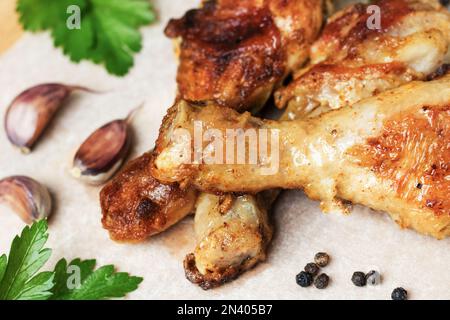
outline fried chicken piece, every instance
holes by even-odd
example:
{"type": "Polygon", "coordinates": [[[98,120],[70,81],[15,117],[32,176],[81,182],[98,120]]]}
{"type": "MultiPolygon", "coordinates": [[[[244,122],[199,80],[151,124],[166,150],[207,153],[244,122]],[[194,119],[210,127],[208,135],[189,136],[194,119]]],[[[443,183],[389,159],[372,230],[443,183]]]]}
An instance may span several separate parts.
{"type": "MultiPolygon", "coordinates": [[[[205,129],[214,128],[225,134],[224,128],[266,129],[279,132],[279,152],[273,151],[268,158],[255,164],[214,164],[178,162],[180,150],[192,150],[189,141],[171,141],[167,144],[158,144],[157,155],[152,172],[155,177],[166,182],[182,181],[206,192],[247,192],[254,193],[272,188],[303,189],[310,198],[322,201],[322,209],[326,211],[338,200],[344,200],[389,213],[398,224],[438,238],[450,237],[450,165],[450,74],[440,79],[428,82],[414,82],[365,100],[347,108],[342,108],[311,119],[288,121],[271,121],[258,119],[247,114],[239,114],[232,110],[215,106],[197,108],[181,100],[172,108],[173,127],[181,128],[193,134],[193,121],[202,121],[205,129]],[[279,167],[271,176],[266,174],[268,166],[279,167]]],[[[210,142],[204,142],[203,150],[208,150],[210,142]]],[[[168,131],[162,131],[160,135],[165,136],[168,131]]]]}
{"type": "Polygon", "coordinates": [[[179,97],[186,100],[195,101],[210,102],[240,110],[258,109],[264,105],[274,90],[288,74],[302,66],[308,58],[310,45],[317,37],[321,29],[323,19],[324,1],[310,0],[246,0],[242,1],[226,0],[204,1],[202,8],[188,11],[182,18],[170,20],[165,32],[168,37],[181,39],[179,51],[180,61],[177,78],[179,97]]]}
{"type": "MultiPolygon", "coordinates": [[[[188,280],[207,290],[217,287],[235,279],[241,274],[255,266],[259,263],[266,260],[266,251],[272,239],[273,227],[269,217],[270,208],[282,190],[267,190],[256,195],[246,194],[237,194],[229,193],[221,195],[206,193],[201,193],[196,203],[195,217],[196,245],[194,252],[187,255],[184,261],[185,274],[188,280]]],[[[286,112],[281,116],[281,120],[289,120],[286,112]]]]}
{"type": "Polygon", "coordinates": [[[308,114],[317,109],[317,113],[347,105],[351,105],[361,99],[414,80],[423,80],[450,58],[450,13],[435,0],[382,0],[374,3],[380,7],[381,29],[368,28],[369,17],[374,13],[367,10],[369,5],[357,4],[350,6],[331,17],[318,41],[311,48],[311,65],[297,73],[293,82],[275,94],[276,103],[279,108],[287,107],[295,115],[308,114]]]}
{"type": "Polygon", "coordinates": [[[190,281],[199,285],[204,289],[211,289],[236,278],[240,274],[265,259],[267,245],[271,242],[273,232],[268,215],[268,211],[272,203],[278,195],[278,191],[266,191],[255,196],[245,195],[233,197],[230,193],[222,197],[206,193],[202,193],[197,203],[195,218],[195,230],[197,245],[194,253],[188,255],[184,262],[186,276],[190,281]]]}
{"type": "MultiPolygon", "coordinates": [[[[254,259],[259,256],[261,261],[265,259],[265,250],[254,250],[254,246],[261,248],[267,247],[267,243],[256,240],[262,238],[254,236],[259,232],[245,232],[246,222],[241,222],[239,217],[232,216],[230,221],[239,225],[242,231],[240,236],[236,243],[240,243],[240,250],[230,251],[231,244],[224,246],[220,245],[233,237],[236,229],[226,226],[219,228],[214,225],[210,226],[209,232],[204,232],[202,237],[197,237],[198,244],[194,252],[186,257],[185,268],[188,279],[206,289],[211,288],[233,279],[239,274],[257,263],[248,264],[246,259],[240,254],[242,246],[259,254],[252,256],[252,262],[259,262],[254,259]],[[209,271],[202,266],[209,265],[209,271]],[[211,252],[211,247],[216,249],[211,252]]],[[[410,81],[414,78],[433,77],[431,71],[439,66],[444,49],[440,49],[440,54],[432,55],[425,73],[418,75],[408,70],[404,64],[399,62],[370,64],[368,59],[359,61],[360,65],[356,68],[339,65],[342,61],[337,60],[336,65],[326,65],[316,61],[319,65],[315,70],[313,65],[307,68],[314,68],[315,77],[305,77],[312,85],[323,79],[333,78],[340,81],[339,86],[343,88],[352,88],[350,102],[354,103],[366,97],[410,81]]],[[[208,224],[203,219],[209,215],[214,216],[220,216],[220,206],[210,204],[219,202],[223,196],[210,195],[201,196],[197,202],[196,216],[203,218],[196,219],[196,224],[208,224]]],[[[423,40],[422,33],[405,40],[396,47],[392,46],[389,51],[383,52],[385,59],[388,53],[392,56],[406,58],[407,49],[418,49],[418,43],[423,40]]],[[[315,108],[288,108],[282,117],[283,120],[318,116],[319,114],[329,111],[330,107],[319,107],[315,108]]],[[[263,210],[256,205],[256,197],[247,194],[245,199],[254,199],[246,202],[245,210],[251,209],[261,217],[260,221],[268,221],[267,210],[263,210]]],[[[351,208],[350,202],[337,199],[327,203],[327,209],[347,213],[351,208]]],[[[342,19],[338,29],[334,20],[338,18],[332,18],[330,23],[325,29],[329,31],[348,30],[354,25],[354,19],[342,19]]],[[[406,12],[398,11],[404,9],[404,4],[392,2],[390,7],[384,7],[383,13],[388,9],[391,17],[397,14],[400,18],[406,12]]],[[[346,105],[336,105],[336,96],[319,93],[323,105],[334,105],[335,109],[346,105]]],[[[228,203],[237,211],[241,208],[234,203],[239,202],[240,197],[229,194],[226,197],[228,203]]],[[[442,19],[437,19],[427,29],[434,27],[441,30],[448,28],[442,23],[442,19]]],[[[346,10],[342,15],[357,8],[361,14],[365,12],[367,6],[358,5],[346,10]]],[[[426,6],[427,10],[432,9],[439,9],[437,5],[426,6]]],[[[319,47],[324,40],[323,36],[314,47],[319,47]]],[[[330,59],[337,53],[330,50],[330,59]]],[[[420,62],[420,56],[411,62],[420,62]]],[[[430,44],[431,40],[425,39],[425,44],[430,44]]],[[[346,50],[351,51],[354,47],[348,46],[346,50]]],[[[409,26],[410,33],[416,32],[409,26]]],[[[342,37],[351,38],[348,33],[342,37]]],[[[413,21],[412,14],[407,18],[413,21]]],[[[272,229],[264,228],[259,228],[264,231],[272,229]]],[[[318,93],[310,91],[311,96],[318,93]]],[[[364,45],[369,45],[371,41],[367,41],[364,45]]],[[[362,48],[360,44],[361,52],[366,53],[362,48]]],[[[402,30],[406,33],[406,27],[402,30]]],[[[416,10],[421,9],[416,6],[416,10]]],[[[375,50],[371,49],[373,54],[375,50]]]]}
{"type": "Polygon", "coordinates": [[[165,230],[193,211],[197,193],[194,189],[181,189],[177,183],[169,184],[161,184],[151,176],[149,168],[153,158],[151,153],[146,153],[138,158],[129,162],[117,176],[104,186],[100,194],[101,206],[103,215],[102,220],[103,227],[109,231],[111,239],[121,242],[139,242],[165,230]]]}
{"type": "MultiPolygon", "coordinates": [[[[172,37],[182,37],[178,84],[181,97],[206,103],[210,101],[215,101],[242,111],[262,107],[275,88],[287,74],[305,62],[311,42],[317,38],[323,19],[323,1],[311,0],[301,0],[241,1],[219,0],[221,1],[206,1],[201,9],[191,10],[183,18],[171,21],[165,32],[172,37]],[[211,88],[213,83],[219,83],[218,87],[211,88]]],[[[112,239],[119,241],[132,242],[142,241],[152,235],[163,231],[192,212],[196,199],[196,189],[185,190],[176,184],[165,185],[152,178],[145,166],[153,161],[149,153],[131,163],[114,179],[104,187],[100,195],[104,228],[108,230],[112,239]],[[141,210],[148,212],[142,217],[141,210]]]]}

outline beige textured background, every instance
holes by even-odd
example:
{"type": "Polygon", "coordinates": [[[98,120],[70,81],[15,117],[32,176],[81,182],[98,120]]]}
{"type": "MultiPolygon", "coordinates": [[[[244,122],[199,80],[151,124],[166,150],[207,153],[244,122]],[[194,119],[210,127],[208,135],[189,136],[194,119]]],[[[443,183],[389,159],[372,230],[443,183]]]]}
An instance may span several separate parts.
{"type": "Polygon", "coordinates": [[[19,39],[23,32],[22,28],[18,22],[18,16],[15,10],[16,0],[1,0],[0,3],[0,54],[14,44],[17,39],[19,39]]]}
{"type": "MultiPolygon", "coordinates": [[[[108,75],[103,68],[87,62],[76,65],[69,62],[58,49],[54,49],[49,34],[43,33],[34,35],[26,33],[7,51],[0,56],[0,112],[2,119],[9,102],[25,88],[44,82],[57,81],[83,85],[110,92],[102,95],[81,94],[73,98],[59,114],[33,153],[26,156],[22,155],[9,144],[3,131],[0,131],[0,176],[23,174],[32,176],[48,186],[54,195],[56,207],[50,223],[49,247],[53,248],[53,255],[47,266],[51,269],[60,257],[97,258],[99,264],[113,263],[122,271],[127,271],[145,278],[139,289],[128,297],[136,299],[322,299],[389,299],[393,287],[402,286],[408,290],[411,299],[450,299],[450,239],[439,241],[408,231],[402,231],[384,214],[377,213],[365,208],[358,208],[349,216],[321,214],[317,203],[309,200],[300,192],[291,191],[283,194],[277,204],[273,216],[276,232],[268,260],[232,283],[215,290],[205,292],[185,280],[182,265],[183,256],[194,247],[192,219],[185,220],[167,232],[139,245],[119,245],[109,240],[106,232],[101,227],[98,200],[98,188],[87,187],[71,178],[68,172],[74,151],[90,132],[112,119],[123,117],[133,108],[145,100],[145,107],[134,121],[136,137],[133,156],[152,148],[161,119],[174,98],[176,65],[173,58],[171,42],[162,35],[163,28],[169,17],[181,15],[186,9],[197,6],[198,0],[159,0],[154,3],[159,12],[160,22],[144,29],[144,49],[136,58],[136,66],[126,78],[116,78],[108,75]],[[330,252],[333,261],[324,271],[331,276],[332,282],[328,289],[320,291],[314,288],[302,289],[295,284],[295,276],[318,250],[330,252]],[[383,273],[383,284],[377,287],[356,288],[349,282],[353,271],[376,269],[383,273]]],[[[12,238],[23,228],[23,224],[7,207],[0,207],[0,252],[7,252],[12,238]]],[[[5,6],[0,6],[0,18],[4,13],[5,6]]]]}

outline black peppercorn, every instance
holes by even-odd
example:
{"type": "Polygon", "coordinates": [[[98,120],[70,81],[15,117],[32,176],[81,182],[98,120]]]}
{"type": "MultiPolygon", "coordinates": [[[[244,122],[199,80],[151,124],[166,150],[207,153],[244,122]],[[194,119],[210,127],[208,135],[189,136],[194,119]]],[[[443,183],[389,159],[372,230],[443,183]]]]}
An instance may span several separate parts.
{"type": "Polygon", "coordinates": [[[328,285],[329,281],[329,277],[327,274],[323,273],[324,274],[320,274],[314,281],[314,286],[319,289],[325,289],[328,285]]]}
{"type": "Polygon", "coordinates": [[[392,300],[407,300],[407,291],[403,288],[399,287],[395,289],[394,289],[391,295],[392,300]]]}
{"type": "Polygon", "coordinates": [[[361,272],[357,271],[359,272],[354,272],[352,276],[351,280],[355,286],[362,287],[366,285],[366,277],[365,273],[361,272]]]}
{"type": "Polygon", "coordinates": [[[320,269],[316,263],[309,263],[305,266],[304,271],[305,271],[313,276],[317,275],[320,269]]]}
{"type": "Polygon", "coordinates": [[[296,282],[299,286],[304,287],[308,287],[312,284],[313,280],[313,276],[310,274],[304,271],[301,271],[300,273],[296,275],[296,282]]]}
{"type": "Polygon", "coordinates": [[[449,5],[450,1],[448,0],[440,0],[440,3],[444,6],[445,6],[449,5]]]}
{"type": "Polygon", "coordinates": [[[328,265],[330,258],[328,254],[323,252],[320,252],[316,254],[314,258],[315,263],[320,267],[324,267],[328,265]]]}

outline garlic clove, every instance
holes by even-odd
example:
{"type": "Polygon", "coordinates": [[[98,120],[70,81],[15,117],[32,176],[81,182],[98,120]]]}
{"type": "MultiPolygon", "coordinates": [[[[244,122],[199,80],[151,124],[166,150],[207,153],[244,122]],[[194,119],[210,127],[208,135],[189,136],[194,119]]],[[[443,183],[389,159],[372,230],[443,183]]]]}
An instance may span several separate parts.
{"type": "Polygon", "coordinates": [[[73,176],[89,184],[98,185],[105,182],[119,169],[128,153],[130,145],[130,140],[128,126],[128,119],[123,120],[115,120],[106,124],[94,132],[85,140],[76,153],[74,158],[72,171],[71,172],[73,176]]]}
{"type": "Polygon", "coordinates": [[[29,153],[30,151],[52,119],[58,109],[62,106],[64,102],[74,90],[93,91],[89,89],[77,86],[71,86],[55,83],[48,83],[35,86],[26,90],[16,97],[7,109],[4,124],[8,139],[14,145],[20,148],[22,152],[29,153]]]}
{"type": "Polygon", "coordinates": [[[0,202],[3,202],[9,205],[19,216],[25,223],[30,224],[35,221],[46,218],[50,215],[52,208],[51,196],[46,188],[38,182],[31,178],[23,176],[12,176],[7,178],[0,180],[0,202]]]}

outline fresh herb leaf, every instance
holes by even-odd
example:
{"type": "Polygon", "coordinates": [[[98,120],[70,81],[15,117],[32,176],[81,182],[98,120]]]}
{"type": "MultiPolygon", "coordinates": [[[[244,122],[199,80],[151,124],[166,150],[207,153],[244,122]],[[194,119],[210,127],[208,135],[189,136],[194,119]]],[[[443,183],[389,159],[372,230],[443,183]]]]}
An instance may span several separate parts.
{"type": "Polygon", "coordinates": [[[7,257],[4,253],[1,257],[0,255],[0,284],[2,280],[5,272],[6,271],[7,261],[7,257]]]}
{"type": "Polygon", "coordinates": [[[70,296],[73,290],[69,289],[69,286],[76,286],[78,281],[80,284],[84,282],[88,275],[89,275],[93,272],[96,262],[95,260],[86,260],[82,261],[78,259],[73,260],[69,265],[72,266],[68,268],[66,259],[61,259],[56,265],[54,270],[55,274],[55,285],[52,291],[53,295],[52,299],[65,299],[70,296]],[[71,279],[71,275],[79,276],[79,279],[71,279]],[[77,274],[73,274],[75,270],[80,272],[77,274]],[[73,267],[78,267],[78,270],[73,267]]]}
{"type": "Polygon", "coordinates": [[[155,21],[155,14],[148,0],[61,0],[57,1],[51,0],[19,0],[17,10],[20,15],[20,20],[25,29],[31,31],[50,30],[56,47],[62,47],[64,54],[68,55],[72,61],[77,62],[87,59],[100,64],[105,64],[106,69],[111,73],[117,75],[125,75],[133,65],[133,54],[139,52],[142,47],[142,38],[138,28],[155,21]],[[76,5],[81,9],[80,29],[69,29],[66,24],[69,16],[66,9],[71,5],[76,5]]]}
{"type": "Polygon", "coordinates": [[[52,294],[50,291],[54,285],[53,280],[54,276],[53,272],[41,272],[34,277],[28,282],[25,285],[21,291],[21,294],[15,299],[20,300],[47,300],[52,294]]]}
{"type": "Polygon", "coordinates": [[[34,223],[31,227],[25,227],[20,236],[16,236],[12,244],[8,259],[6,255],[0,256],[0,300],[10,300],[14,299],[27,300],[42,300],[49,299],[74,300],[103,299],[124,297],[128,293],[135,290],[143,279],[139,277],[131,276],[127,273],[116,273],[113,265],[106,265],[94,271],[96,260],[84,260],[76,259],[68,264],[64,258],[57,263],[53,272],[42,272],[37,274],[50,257],[50,249],[43,249],[48,237],[46,219],[34,223]]]}
{"type": "Polygon", "coordinates": [[[104,59],[107,70],[111,73],[118,75],[125,75],[133,65],[133,52],[139,52],[142,47],[142,39],[141,34],[136,30],[141,26],[152,22],[155,18],[154,13],[149,9],[150,5],[148,1],[136,0],[127,1],[119,0],[90,0],[92,3],[92,22],[96,43],[95,49],[92,53],[91,58],[94,62],[99,63],[104,59]]]}
{"type": "Polygon", "coordinates": [[[143,278],[131,276],[127,273],[116,273],[112,265],[104,266],[94,271],[95,260],[87,260],[83,261],[78,258],[67,265],[67,260],[63,259],[58,262],[55,268],[55,280],[56,284],[53,293],[52,299],[65,300],[98,300],[112,298],[118,298],[123,297],[129,292],[136,290],[143,278]],[[68,287],[76,286],[76,281],[69,284],[70,278],[78,275],[79,279],[78,287],[70,289],[68,287]]]}
{"type": "MultiPolygon", "coordinates": [[[[61,47],[64,54],[68,56],[73,62],[79,62],[84,59],[87,60],[93,60],[91,56],[95,53],[96,50],[95,45],[96,37],[91,13],[90,15],[88,10],[84,9],[81,14],[80,29],[75,29],[69,30],[65,25],[65,19],[58,20],[63,25],[55,25],[51,30],[51,34],[53,38],[55,47],[61,47]]],[[[99,59],[97,63],[103,63],[102,59],[99,59]]],[[[84,8],[86,6],[80,6],[80,8],[84,8]]]]}
{"type": "Polygon", "coordinates": [[[71,4],[79,6],[82,10],[86,8],[86,0],[19,0],[17,4],[17,10],[20,14],[19,20],[26,30],[35,32],[49,29],[57,27],[61,25],[66,26],[66,21],[68,17],[67,9],[71,4]]]}
{"type": "Polygon", "coordinates": [[[48,299],[51,280],[48,274],[39,274],[33,277],[43,266],[50,257],[51,250],[43,248],[48,238],[47,229],[47,224],[45,220],[41,220],[30,227],[25,227],[20,236],[16,236],[13,241],[10,251],[6,268],[0,284],[0,300],[21,299],[33,298],[34,299],[48,299]]]}

